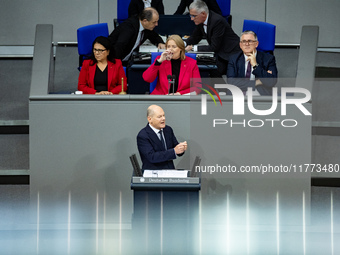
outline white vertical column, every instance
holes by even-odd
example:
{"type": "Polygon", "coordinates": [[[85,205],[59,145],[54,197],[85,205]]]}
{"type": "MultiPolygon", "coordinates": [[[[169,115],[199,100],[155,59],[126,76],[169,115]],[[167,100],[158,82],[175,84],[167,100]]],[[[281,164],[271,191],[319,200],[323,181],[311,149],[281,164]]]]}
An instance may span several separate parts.
{"type": "Polygon", "coordinates": [[[302,212],[302,216],[303,222],[302,221],[303,229],[303,254],[305,255],[306,253],[306,225],[305,212],[306,214],[305,209],[305,193],[303,190],[302,199],[303,200],[302,203],[303,208],[302,212]]]}
{"type": "Polygon", "coordinates": [[[331,209],[330,207],[331,215],[331,254],[334,255],[334,230],[333,219],[334,221],[333,216],[333,191],[331,191],[331,207],[330,205],[331,209]]]}
{"type": "Polygon", "coordinates": [[[247,254],[249,255],[250,253],[250,216],[249,199],[249,191],[247,191],[246,198],[246,238],[247,250],[247,254]]]}
{"type": "Polygon", "coordinates": [[[67,248],[68,254],[71,254],[70,250],[71,248],[71,191],[69,191],[68,198],[68,235],[67,248]]]}
{"type": "Polygon", "coordinates": [[[279,205],[279,192],[277,192],[276,197],[276,233],[277,249],[277,255],[281,254],[280,253],[280,222],[279,205]]]}
{"type": "Polygon", "coordinates": [[[39,246],[40,230],[40,194],[38,191],[37,196],[37,241],[36,245],[37,254],[39,254],[39,246]]]}
{"type": "Polygon", "coordinates": [[[96,196],[96,254],[98,254],[99,250],[99,195],[97,191],[96,196]]]}

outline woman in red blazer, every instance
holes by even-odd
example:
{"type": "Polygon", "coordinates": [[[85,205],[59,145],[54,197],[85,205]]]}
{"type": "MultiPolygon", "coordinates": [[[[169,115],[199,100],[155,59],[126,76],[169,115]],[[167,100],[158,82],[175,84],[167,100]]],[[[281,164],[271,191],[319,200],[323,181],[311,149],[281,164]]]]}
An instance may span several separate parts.
{"type": "Polygon", "coordinates": [[[158,77],[157,85],[151,94],[154,95],[166,95],[168,94],[181,95],[193,92],[199,93],[199,91],[196,87],[200,86],[201,79],[196,60],[185,56],[185,46],[183,41],[179,35],[171,35],[166,42],[166,49],[143,74],[143,79],[147,82],[153,82],[158,77]],[[168,75],[175,76],[175,83],[169,87],[168,75]]]}
{"type": "Polygon", "coordinates": [[[127,89],[127,79],[120,59],[114,59],[110,53],[110,43],[107,37],[100,36],[95,39],[92,46],[93,50],[91,57],[87,60],[84,60],[79,76],[78,83],[78,90],[83,92],[85,94],[97,94],[106,95],[117,94],[122,91],[122,78],[123,80],[124,91],[128,90],[127,89]]]}

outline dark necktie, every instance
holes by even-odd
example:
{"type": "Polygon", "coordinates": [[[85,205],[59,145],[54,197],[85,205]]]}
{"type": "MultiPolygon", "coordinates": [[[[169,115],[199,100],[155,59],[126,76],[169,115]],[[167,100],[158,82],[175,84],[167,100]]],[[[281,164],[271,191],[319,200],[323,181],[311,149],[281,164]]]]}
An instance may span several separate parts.
{"type": "Polygon", "coordinates": [[[246,72],[246,76],[244,77],[249,78],[250,78],[251,74],[251,65],[249,60],[248,63],[246,72]]]}
{"type": "Polygon", "coordinates": [[[166,150],[165,142],[163,138],[163,132],[161,129],[159,132],[160,136],[160,140],[162,144],[163,150],[166,150]]]}
{"type": "Polygon", "coordinates": [[[144,30],[142,30],[141,33],[139,44],[138,46],[140,46],[142,43],[144,35],[144,30]]]}

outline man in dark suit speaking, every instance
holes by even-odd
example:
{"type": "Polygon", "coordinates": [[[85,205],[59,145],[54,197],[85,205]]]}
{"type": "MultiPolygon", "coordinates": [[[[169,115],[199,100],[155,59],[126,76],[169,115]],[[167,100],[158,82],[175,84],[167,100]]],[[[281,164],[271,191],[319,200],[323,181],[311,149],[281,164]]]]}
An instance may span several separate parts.
{"type": "Polygon", "coordinates": [[[191,20],[195,23],[196,27],[190,37],[186,41],[187,46],[185,50],[189,51],[214,52],[219,75],[215,77],[221,77],[226,74],[228,59],[231,54],[241,51],[239,47],[239,37],[234,32],[224,17],[214,12],[209,10],[205,2],[198,0],[190,4],[189,8],[191,20]],[[205,36],[209,45],[197,45],[205,36]]]}
{"type": "Polygon", "coordinates": [[[147,110],[147,116],[148,124],[138,133],[137,138],[137,144],[139,152],[141,157],[142,163],[142,169],[158,170],[163,169],[176,169],[172,161],[178,156],[182,156],[187,149],[187,143],[186,141],[179,143],[176,138],[171,127],[165,124],[165,116],[164,112],[162,108],[156,105],[150,105],[147,110]]]}
{"type": "Polygon", "coordinates": [[[162,39],[153,29],[158,25],[159,15],[157,11],[154,8],[150,7],[145,9],[140,13],[139,17],[135,16],[130,17],[121,24],[111,33],[109,37],[114,52],[114,57],[122,60],[125,65],[134,51],[138,49],[141,44],[148,38],[152,43],[160,48],[164,49],[165,47],[164,41],[162,39]]]}
{"type": "Polygon", "coordinates": [[[229,59],[228,69],[227,71],[228,83],[238,86],[241,90],[245,92],[251,87],[254,95],[272,95],[272,87],[276,84],[278,71],[277,70],[275,58],[273,55],[258,51],[257,48],[259,44],[256,34],[252,31],[244,31],[241,35],[240,45],[242,52],[231,56],[229,59]]]}

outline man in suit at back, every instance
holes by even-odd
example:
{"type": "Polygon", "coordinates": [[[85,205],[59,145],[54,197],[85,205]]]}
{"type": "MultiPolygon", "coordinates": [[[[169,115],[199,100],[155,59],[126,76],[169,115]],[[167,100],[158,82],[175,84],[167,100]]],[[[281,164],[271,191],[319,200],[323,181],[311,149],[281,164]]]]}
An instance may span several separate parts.
{"type": "MultiPolygon", "coordinates": [[[[222,15],[222,12],[216,0],[203,0],[207,5],[209,10],[213,11],[218,14],[222,15]]],[[[180,15],[184,13],[187,7],[189,8],[190,4],[194,1],[192,0],[181,0],[181,1],[174,15],[180,15]]]]}
{"type": "Polygon", "coordinates": [[[277,83],[277,70],[275,58],[273,55],[256,50],[259,44],[256,33],[252,31],[245,31],[241,34],[240,45],[242,52],[231,56],[229,59],[228,69],[227,71],[228,83],[238,86],[245,94],[249,87],[252,88],[253,95],[272,95],[272,87],[277,83]]]}
{"type": "Polygon", "coordinates": [[[155,8],[159,14],[160,15],[164,15],[164,8],[163,1],[161,0],[131,0],[131,1],[128,8],[128,13],[129,17],[132,16],[138,16],[141,12],[142,10],[146,8],[151,7],[155,8]]]}
{"type": "Polygon", "coordinates": [[[148,39],[155,45],[159,48],[165,49],[164,41],[162,39],[153,29],[158,25],[159,15],[157,11],[154,8],[150,7],[145,9],[140,13],[139,17],[135,16],[130,17],[117,27],[109,36],[115,58],[121,59],[126,67],[129,60],[132,55],[133,51],[138,50],[139,46],[146,40],[148,39]]]}
{"type": "Polygon", "coordinates": [[[224,17],[214,12],[209,10],[205,2],[198,0],[190,4],[189,8],[191,20],[195,23],[196,27],[190,37],[186,41],[187,46],[186,49],[188,51],[193,50],[203,52],[215,52],[216,64],[218,69],[218,73],[216,77],[221,77],[226,74],[228,61],[229,56],[237,52],[241,51],[239,47],[239,37],[234,32],[224,17]],[[200,42],[205,36],[209,45],[196,46],[196,44],[200,42]]]}
{"type": "Polygon", "coordinates": [[[140,155],[142,162],[142,169],[158,170],[161,169],[176,169],[172,161],[178,156],[182,156],[187,149],[187,141],[180,143],[178,142],[171,127],[165,124],[165,115],[163,110],[160,106],[154,105],[150,105],[147,110],[147,116],[148,124],[138,133],[137,138],[137,144],[140,155]]]}

